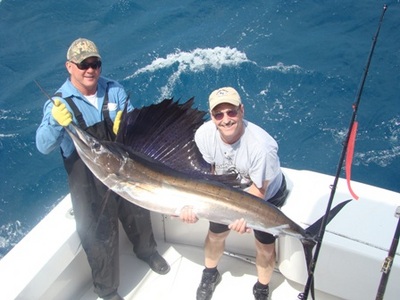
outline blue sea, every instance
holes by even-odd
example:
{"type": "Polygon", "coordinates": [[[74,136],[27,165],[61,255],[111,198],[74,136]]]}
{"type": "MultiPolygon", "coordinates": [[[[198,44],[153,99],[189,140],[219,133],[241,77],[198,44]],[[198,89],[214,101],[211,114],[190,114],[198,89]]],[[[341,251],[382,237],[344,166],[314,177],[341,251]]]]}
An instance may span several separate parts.
{"type": "Polygon", "coordinates": [[[400,1],[348,0],[261,1],[209,0],[196,1],[168,0],[161,1],[143,0],[56,1],[0,0],[0,259],[69,192],[59,150],[46,156],[38,152],[35,145],[35,132],[42,118],[42,108],[46,99],[33,80],[38,81],[50,95],[68,78],[65,66],[66,52],[71,42],[79,37],[90,38],[99,46],[103,61],[102,75],[118,80],[131,95],[131,100],[135,107],[152,104],[170,97],[184,101],[193,96],[197,107],[206,111],[208,96],[212,90],[224,86],[233,86],[241,93],[245,108],[245,117],[263,127],[278,141],[282,167],[305,169],[335,175],[353,112],[352,104],[355,103],[384,4],[388,4],[360,100],[356,119],[359,123],[352,173],[353,180],[400,192],[400,1]]]}

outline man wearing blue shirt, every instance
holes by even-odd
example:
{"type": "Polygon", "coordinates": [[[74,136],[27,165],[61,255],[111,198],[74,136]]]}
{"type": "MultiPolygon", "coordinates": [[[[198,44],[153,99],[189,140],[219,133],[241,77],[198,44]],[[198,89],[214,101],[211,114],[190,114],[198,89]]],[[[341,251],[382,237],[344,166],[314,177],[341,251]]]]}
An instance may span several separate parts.
{"type": "MultiPolygon", "coordinates": [[[[44,154],[48,154],[57,148],[60,148],[65,168],[68,174],[68,178],[75,219],[78,233],[92,271],[94,290],[100,298],[118,300],[123,298],[118,294],[119,276],[118,218],[120,219],[129,239],[133,244],[133,249],[137,257],[145,261],[156,272],[160,274],[167,274],[170,267],[163,257],[157,252],[151,224],[149,211],[135,205],[121,198],[112,192],[95,177],[79,157],[72,141],[64,128],[73,121],[84,130],[101,140],[113,141],[118,131],[121,114],[127,100],[127,95],[122,86],[116,81],[100,76],[102,63],[101,57],[95,44],[90,40],[79,38],[72,43],[67,52],[66,68],[70,76],[58,90],[52,101],[48,100],[44,106],[44,115],[36,134],[36,143],[38,150],[44,154]]],[[[134,108],[128,103],[128,112],[134,108]]]]}

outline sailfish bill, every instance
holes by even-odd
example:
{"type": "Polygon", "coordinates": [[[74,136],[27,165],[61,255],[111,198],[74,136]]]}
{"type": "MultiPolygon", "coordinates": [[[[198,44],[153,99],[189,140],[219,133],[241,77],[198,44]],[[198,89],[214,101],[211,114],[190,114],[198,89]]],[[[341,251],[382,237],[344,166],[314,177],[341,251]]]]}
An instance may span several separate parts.
{"type": "MultiPolygon", "coordinates": [[[[169,98],[157,104],[124,113],[116,142],[100,141],[73,124],[67,129],[82,160],[98,179],[110,189],[128,201],[152,211],[169,215],[178,215],[184,207],[191,207],[198,217],[219,223],[228,224],[245,216],[248,227],[275,235],[290,235],[296,237],[303,243],[307,265],[309,264],[322,218],[305,230],[289,218],[279,209],[259,198],[234,187],[236,182],[231,176],[211,175],[209,166],[203,159],[194,142],[194,132],[204,121],[205,113],[193,108],[193,98],[182,104],[169,98]]],[[[350,200],[340,203],[330,211],[329,222],[350,200]]]]}

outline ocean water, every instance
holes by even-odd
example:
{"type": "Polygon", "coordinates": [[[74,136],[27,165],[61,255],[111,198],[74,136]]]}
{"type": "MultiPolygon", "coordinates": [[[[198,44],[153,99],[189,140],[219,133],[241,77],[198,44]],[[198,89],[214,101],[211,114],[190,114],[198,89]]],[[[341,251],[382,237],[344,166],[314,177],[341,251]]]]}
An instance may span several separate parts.
{"type": "Polygon", "coordinates": [[[246,118],[265,128],[279,142],[282,167],[306,169],[334,175],[336,170],[353,111],[353,107],[384,3],[388,5],[363,91],[357,117],[359,124],[352,175],[353,180],[400,192],[400,34],[400,1],[355,0],[305,1],[237,1],[227,0],[179,1],[175,0],[53,1],[1,0],[0,5],[0,255],[0,259],[68,193],[66,177],[58,150],[46,156],[38,152],[35,146],[35,131],[41,120],[43,105],[46,99],[33,81],[37,80],[51,95],[68,77],[64,66],[66,51],[71,42],[78,37],[86,37],[96,42],[103,58],[103,75],[120,81],[131,95],[131,101],[137,107],[157,102],[168,97],[185,100],[193,96],[197,107],[206,111],[208,94],[220,86],[233,86],[241,93],[244,102],[246,118]]]}

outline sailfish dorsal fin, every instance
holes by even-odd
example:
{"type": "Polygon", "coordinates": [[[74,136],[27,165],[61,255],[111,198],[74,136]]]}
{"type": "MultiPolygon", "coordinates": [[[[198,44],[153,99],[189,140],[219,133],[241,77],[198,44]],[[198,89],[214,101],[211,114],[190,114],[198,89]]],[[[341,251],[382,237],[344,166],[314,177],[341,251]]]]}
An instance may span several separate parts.
{"type": "Polygon", "coordinates": [[[133,151],[141,153],[174,169],[187,173],[199,173],[208,174],[210,171],[210,165],[204,161],[194,141],[194,134],[198,127],[203,123],[206,112],[193,108],[194,98],[192,98],[182,104],[172,99],[166,99],[159,103],[133,110],[130,112],[125,112],[122,118],[120,129],[118,133],[117,141],[131,148],[133,151]]]}

